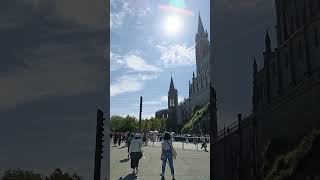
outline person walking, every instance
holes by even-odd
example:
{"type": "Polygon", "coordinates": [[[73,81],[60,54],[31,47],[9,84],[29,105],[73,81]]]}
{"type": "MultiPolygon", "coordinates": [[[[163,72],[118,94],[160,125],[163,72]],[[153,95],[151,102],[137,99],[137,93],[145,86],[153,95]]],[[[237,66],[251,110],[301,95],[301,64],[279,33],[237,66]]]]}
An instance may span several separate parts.
{"type": "Polygon", "coordinates": [[[202,134],[201,136],[201,143],[202,141],[201,151],[203,148],[205,152],[208,152],[206,148],[207,148],[207,144],[206,139],[202,134]]]}
{"type": "Polygon", "coordinates": [[[162,152],[161,153],[162,166],[162,171],[160,174],[160,176],[164,177],[166,167],[166,163],[168,159],[170,170],[171,170],[172,180],[175,180],[174,173],[174,168],[173,159],[175,159],[177,154],[173,148],[172,143],[171,136],[169,133],[165,133],[163,139],[163,141],[161,141],[162,152]]]}
{"type": "Polygon", "coordinates": [[[121,145],[122,135],[120,132],[118,135],[118,146],[120,146],[121,145]]]}
{"type": "Polygon", "coordinates": [[[130,154],[129,150],[131,142],[133,141],[134,137],[133,133],[128,135],[129,136],[127,140],[128,154],[128,160],[130,158],[130,154]]]}
{"type": "Polygon", "coordinates": [[[147,137],[145,132],[143,135],[143,139],[142,137],[143,141],[144,146],[147,146],[147,137]]]}
{"type": "Polygon", "coordinates": [[[140,135],[135,133],[134,138],[131,142],[129,147],[129,151],[131,159],[131,162],[132,174],[138,173],[139,160],[142,158],[142,151],[141,146],[142,148],[142,143],[140,139],[140,135]]]}
{"type": "Polygon", "coordinates": [[[118,134],[116,132],[113,137],[114,137],[113,140],[114,146],[116,146],[117,142],[118,138],[117,140],[118,136],[118,134]]]}

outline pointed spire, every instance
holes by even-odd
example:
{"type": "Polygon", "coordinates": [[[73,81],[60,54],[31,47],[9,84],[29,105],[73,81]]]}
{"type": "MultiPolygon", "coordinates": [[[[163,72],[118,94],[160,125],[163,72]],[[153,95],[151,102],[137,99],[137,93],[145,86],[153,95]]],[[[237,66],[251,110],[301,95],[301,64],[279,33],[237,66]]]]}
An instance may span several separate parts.
{"type": "Polygon", "coordinates": [[[170,89],[174,89],[174,85],[172,75],[171,75],[170,88],[170,89]]]}
{"type": "Polygon", "coordinates": [[[198,29],[197,33],[200,34],[204,34],[205,33],[201,18],[200,14],[200,10],[198,13],[199,13],[198,22],[198,29]]]}
{"type": "Polygon", "coordinates": [[[271,50],[271,46],[270,39],[268,31],[268,30],[267,28],[266,33],[265,41],[266,51],[267,51],[271,50]]]}

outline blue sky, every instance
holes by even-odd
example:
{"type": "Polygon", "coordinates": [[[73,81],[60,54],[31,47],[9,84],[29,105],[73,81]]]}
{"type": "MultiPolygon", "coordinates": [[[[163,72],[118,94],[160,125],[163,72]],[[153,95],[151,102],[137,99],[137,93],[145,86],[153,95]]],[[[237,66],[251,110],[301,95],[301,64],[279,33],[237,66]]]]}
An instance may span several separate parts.
{"type": "Polygon", "coordinates": [[[178,90],[180,103],[183,97],[188,97],[188,82],[192,77],[192,71],[195,70],[195,55],[194,50],[195,42],[195,38],[198,22],[198,13],[200,12],[203,24],[208,33],[210,32],[210,19],[209,0],[195,1],[197,0],[174,1],[180,3],[184,3],[185,7],[184,10],[193,13],[191,14],[183,13],[161,8],[170,4],[168,0],[153,1],[147,0],[132,1],[126,0],[111,0],[111,13],[110,17],[111,35],[110,44],[111,72],[111,82],[110,86],[111,102],[111,115],[132,115],[138,118],[139,112],[139,97],[142,96],[144,101],[142,118],[152,117],[157,110],[167,107],[167,94],[169,87],[171,72],[173,77],[175,85],[178,90]],[[180,24],[176,32],[169,31],[165,28],[171,28],[177,24],[180,24]],[[178,20],[171,25],[168,25],[168,21],[174,19],[178,16],[178,20]]]}

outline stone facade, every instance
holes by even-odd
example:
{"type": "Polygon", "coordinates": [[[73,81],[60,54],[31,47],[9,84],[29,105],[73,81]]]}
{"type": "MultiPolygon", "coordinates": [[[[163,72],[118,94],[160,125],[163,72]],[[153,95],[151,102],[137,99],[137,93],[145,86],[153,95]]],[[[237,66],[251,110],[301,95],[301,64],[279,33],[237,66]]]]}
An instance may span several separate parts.
{"type": "Polygon", "coordinates": [[[164,109],[157,111],[155,114],[155,118],[159,118],[161,119],[164,118],[162,119],[168,118],[168,109],[164,109]]]}
{"type": "MultiPolygon", "coordinates": [[[[253,63],[253,93],[252,100],[253,110],[251,115],[247,118],[240,122],[248,125],[240,125],[232,131],[228,130],[232,127],[227,127],[222,134],[218,132],[218,138],[215,143],[214,151],[214,179],[258,179],[263,158],[263,152],[268,141],[272,139],[279,138],[291,144],[297,143],[306,133],[310,132],[312,128],[320,127],[320,115],[319,111],[320,103],[320,49],[319,45],[320,35],[320,0],[276,0],[276,5],[277,23],[276,27],[277,35],[277,47],[272,49],[269,35],[267,30],[265,40],[265,49],[263,53],[263,67],[258,70],[256,58],[253,63]]],[[[309,163],[319,166],[319,162],[314,161],[309,163]]],[[[305,178],[309,174],[304,174],[305,178]]]]}
{"type": "MultiPolygon", "coordinates": [[[[179,104],[180,105],[176,104],[178,97],[178,93],[174,86],[173,81],[171,76],[170,86],[168,94],[168,123],[167,130],[169,131],[180,132],[181,128],[187,121],[191,119],[192,111],[195,106],[199,106],[201,107],[209,103],[210,93],[210,43],[208,39],[208,33],[204,29],[200,15],[199,16],[198,23],[198,27],[195,39],[196,45],[195,49],[196,57],[196,75],[193,71],[192,82],[189,81],[189,97],[184,99],[184,101],[179,104]],[[175,102],[172,104],[169,102],[175,102]]],[[[209,125],[209,114],[199,123],[199,132],[207,132],[209,125]]]]}

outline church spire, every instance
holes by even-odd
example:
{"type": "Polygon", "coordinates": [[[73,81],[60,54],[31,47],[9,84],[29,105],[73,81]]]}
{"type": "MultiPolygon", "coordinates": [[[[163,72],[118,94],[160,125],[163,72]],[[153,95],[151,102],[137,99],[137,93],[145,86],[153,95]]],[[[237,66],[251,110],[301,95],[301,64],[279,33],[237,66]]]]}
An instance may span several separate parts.
{"type": "Polygon", "coordinates": [[[204,34],[205,33],[201,18],[200,13],[201,12],[197,12],[199,13],[198,22],[198,29],[197,33],[200,34],[204,34]]]}
{"type": "Polygon", "coordinates": [[[172,75],[171,76],[170,89],[174,89],[174,85],[172,75]]]}
{"type": "Polygon", "coordinates": [[[265,41],[266,51],[271,51],[271,44],[269,35],[268,30],[267,28],[266,32],[266,36],[265,41]]]}

